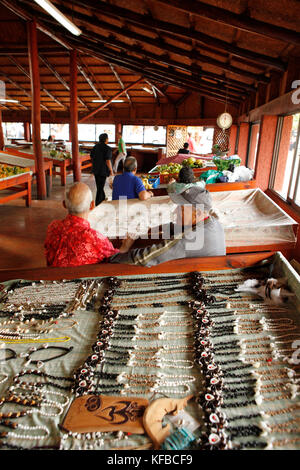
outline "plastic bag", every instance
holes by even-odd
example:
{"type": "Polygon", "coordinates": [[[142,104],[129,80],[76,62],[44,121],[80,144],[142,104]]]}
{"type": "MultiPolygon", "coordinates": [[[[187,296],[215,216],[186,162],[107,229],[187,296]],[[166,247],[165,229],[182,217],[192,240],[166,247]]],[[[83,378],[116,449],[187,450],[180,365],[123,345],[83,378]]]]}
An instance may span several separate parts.
{"type": "Polygon", "coordinates": [[[206,185],[207,184],[215,183],[219,181],[219,178],[223,176],[222,172],[221,172],[214,170],[208,170],[200,175],[200,180],[202,180],[206,181],[206,185]]]}

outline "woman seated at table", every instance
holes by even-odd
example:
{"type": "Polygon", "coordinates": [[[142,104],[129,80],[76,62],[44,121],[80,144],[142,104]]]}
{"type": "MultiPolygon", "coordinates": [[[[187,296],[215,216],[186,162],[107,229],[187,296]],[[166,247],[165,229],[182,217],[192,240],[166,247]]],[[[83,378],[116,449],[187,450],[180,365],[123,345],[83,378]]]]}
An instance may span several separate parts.
{"type": "MultiPolygon", "coordinates": [[[[140,248],[132,249],[123,254],[112,255],[108,261],[112,263],[120,263],[140,265],[150,267],[168,261],[184,258],[191,258],[215,256],[224,256],[226,253],[224,230],[212,208],[212,199],[210,194],[203,186],[203,182],[190,183],[192,177],[188,169],[182,169],[181,177],[181,181],[187,181],[187,183],[176,183],[174,190],[169,190],[169,195],[172,201],[177,204],[176,213],[176,220],[175,224],[166,224],[158,228],[149,229],[148,235],[160,233],[163,242],[144,248],[140,248]]],[[[126,244],[127,248],[135,242],[129,238],[126,244]]],[[[172,189],[172,183],[169,187],[172,189]]]]}

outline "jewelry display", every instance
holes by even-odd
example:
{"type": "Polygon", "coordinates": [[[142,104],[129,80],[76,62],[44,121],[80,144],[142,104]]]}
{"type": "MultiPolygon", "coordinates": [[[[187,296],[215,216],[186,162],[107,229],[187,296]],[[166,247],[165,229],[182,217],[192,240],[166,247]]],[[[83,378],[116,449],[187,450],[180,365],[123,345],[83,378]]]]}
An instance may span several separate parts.
{"type": "Polygon", "coordinates": [[[4,348],[6,349],[0,349],[0,363],[3,362],[8,361],[17,357],[17,353],[13,350],[9,348],[4,348]],[[10,356],[8,357],[5,356],[3,359],[2,354],[3,353],[5,353],[8,352],[10,353],[10,356]]]}
{"type": "MultiPolygon", "coordinates": [[[[164,444],[166,449],[255,449],[297,447],[300,422],[297,412],[300,388],[300,367],[291,362],[294,341],[300,339],[294,311],[287,305],[281,306],[266,304],[262,300],[234,290],[247,279],[247,271],[232,269],[219,272],[134,276],[52,282],[44,281],[29,282],[12,281],[0,299],[0,342],[19,345],[0,350],[0,363],[6,368],[0,378],[0,447],[14,449],[34,448],[35,440],[48,438],[43,448],[77,449],[148,448],[147,436],[117,436],[111,433],[66,433],[59,427],[65,410],[73,398],[83,395],[117,395],[124,400],[129,396],[145,397],[149,400],[158,395],[181,398],[193,393],[196,403],[191,403],[191,412],[199,422],[199,429],[189,437],[183,422],[164,444]],[[71,351],[77,352],[78,339],[85,336],[92,339],[81,360],[76,357],[73,368],[71,351]],[[69,329],[71,335],[49,338],[45,335],[69,329]],[[35,426],[34,417],[43,419],[44,428],[35,426]],[[71,347],[61,347],[57,343],[71,340],[71,347]],[[24,438],[24,447],[17,445],[24,438]],[[14,369],[13,375],[6,370],[14,369]],[[58,431],[53,435],[50,428],[58,431]],[[90,328],[90,317],[94,323],[90,328]]],[[[265,275],[255,266],[250,276],[263,280],[265,275]]]]}
{"type": "Polygon", "coordinates": [[[26,434],[19,434],[12,431],[8,431],[0,432],[0,437],[1,439],[13,437],[15,439],[30,440],[28,441],[43,439],[49,435],[49,430],[44,426],[32,426],[32,427],[20,424],[17,424],[16,427],[17,428],[21,430],[28,431],[44,431],[44,434],[40,435],[26,434]]]}
{"type": "Polygon", "coordinates": [[[54,346],[48,346],[48,344],[44,344],[43,346],[37,349],[33,347],[29,352],[24,354],[22,357],[25,357],[27,360],[26,364],[30,364],[28,363],[35,364],[41,366],[45,363],[64,356],[73,350],[73,346],[69,347],[69,348],[54,346]],[[37,359],[34,360],[31,358],[32,354],[36,353],[36,352],[44,350],[45,349],[57,349],[61,351],[62,351],[62,353],[52,357],[43,360],[37,359]]]}
{"type": "MultiPolygon", "coordinates": [[[[13,344],[17,344],[36,343],[43,343],[45,342],[45,338],[40,338],[36,339],[30,339],[24,340],[26,339],[6,340],[1,340],[0,338],[0,342],[13,344]]],[[[70,341],[71,338],[67,336],[62,336],[64,337],[50,338],[46,338],[46,341],[49,342],[66,342],[70,341]]]]}
{"type": "Polygon", "coordinates": [[[0,385],[8,380],[9,376],[6,374],[0,374],[1,375],[4,377],[0,379],[0,385]]]}

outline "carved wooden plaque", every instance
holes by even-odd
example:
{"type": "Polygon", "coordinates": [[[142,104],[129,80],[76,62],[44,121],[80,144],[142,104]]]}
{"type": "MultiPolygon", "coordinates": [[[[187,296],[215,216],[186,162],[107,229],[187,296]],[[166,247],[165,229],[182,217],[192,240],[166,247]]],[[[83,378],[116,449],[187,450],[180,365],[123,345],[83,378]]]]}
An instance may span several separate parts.
{"type": "Polygon", "coordinates": [[[93,395],[85,395],[74,400],[69,409],[62,426],[66,430],[79,433],[94,432],[98,431],[100,432],[119,431],[128,432],[136,434],[144,434],[143,417],[146,408],[149,404],[148,400],[142,398],[117,396],[93,395]]]}

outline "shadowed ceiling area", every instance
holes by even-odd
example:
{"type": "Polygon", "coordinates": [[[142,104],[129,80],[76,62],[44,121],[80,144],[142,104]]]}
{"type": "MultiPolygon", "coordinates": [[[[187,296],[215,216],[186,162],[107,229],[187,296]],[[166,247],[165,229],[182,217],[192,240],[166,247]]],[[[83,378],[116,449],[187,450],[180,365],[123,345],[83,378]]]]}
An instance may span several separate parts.
{"type": "Polygon", "coordinates": [[[109,100],[121,93],[122,102],[110,104],[100,112],[104,116],[114,107],[125,108],[146,105],[159,106],[163,104],[176,108],[194,93],[205,99],[227,104],[238,114],[241,104],[265,91],[274,78],[280,80],[285,73],[286,90],[290,89],[291,82],[297,78],[297,65],[300,55],[300,3],[295,0],[238,0],[234,2],[213,0],[200,1],[186,0],[115,0],[109,1],[93,0],[53,1],[57,8],[79,27],[83,33],[79,36],[72,35],[34,2],[25,0],[0,0],[0,79],[5,82],[7,98],[17,99],[19,103],[4,103],[3,110],[28,111],[31,107],[30,76],[28,57],[26,24],[27,20],[36,19],[38,30],[39,57],[42,113],[47,114],[56,113],[69,114],[70,99],[69,74],[69,51],[75,47],[78,52],[78,109],[81,117],[100,106],[95,100],[109,100]]]}

